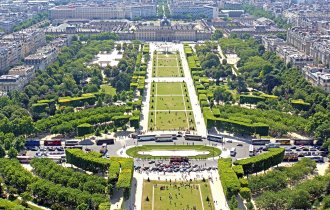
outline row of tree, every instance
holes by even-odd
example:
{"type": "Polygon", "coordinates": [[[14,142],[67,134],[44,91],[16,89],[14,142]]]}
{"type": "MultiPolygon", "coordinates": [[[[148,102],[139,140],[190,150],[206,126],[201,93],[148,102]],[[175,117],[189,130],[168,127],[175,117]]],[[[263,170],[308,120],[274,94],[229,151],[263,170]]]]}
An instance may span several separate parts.
{"type": "Polygon", "coordinates": [[[265,174],[254,176],[249,176],[248,181],[248,185],[251,190],[253,194],[257,196],[262,194],[266,191],[275,191],[273,192],[279,191],[289,186],[293,186],[305,179],[312,174],[313,174],[316,167],[315,161],[308,158],[303,158],[303,159],[289,167],[277,167],[270,171],[265,174]]]}
{"type": "Polygon", "coordinates": [[[329,194],[330,190],[330,177],[328,173],[327,175],[323,176],[317,176],[311,179],[308,179],[293,187],[284,189],[279,191],[267,191],[261,194],[255,201],[257,208],[264,209],[284,209],[282,210],[291,209],[310,209],[313,207],[320,207],[320,209],[328,209],[330,206],[330,198],[329,194]]]}
{"type": "Polygon", "coordinates": [[[79,206],[85,206],[84,210],[85,209],[97,209],[101,203],[107,202],[106,196],[99,194],[95,193],[91,194],[87,192],[84,192],[78,189],[68,187],[64,187],[60,185],[38,177],[32,175],[31,173],[24,169],[22,165],[16,160],[5,159],[1,158],[0,161],[0,176],[4,179],[4,183],[8,186],[10,193],[15,194],[31,194],[33,200],[39,204],[49,206],[53,209],[57,209],[70,208],[79,209],[79,206]]]}
{"type": "Polygon", "coordinates": [[[89,175],[82,172],[76,171],[74,169],[68,168],[63,167],[55,163],[53,160],[45,158],[36,158],[31,161],[31,165],[33,168],[34,173],[43,178],[53,182],[57,184],[60,184],[66,187],[76,188],[82,191],[88,192],[92,194],[97,193],[101,194],[105,194],[108,190],[107,181],[102,177],[94,175],[89,175]]]}

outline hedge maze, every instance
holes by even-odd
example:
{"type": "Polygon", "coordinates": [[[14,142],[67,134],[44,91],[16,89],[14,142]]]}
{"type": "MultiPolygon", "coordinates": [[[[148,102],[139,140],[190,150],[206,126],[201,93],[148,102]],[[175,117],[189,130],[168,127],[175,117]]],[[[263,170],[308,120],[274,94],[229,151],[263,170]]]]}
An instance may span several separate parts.
{"type": "Polygon", "coordinates": [[[187,88],[186,83],[169,83],[153,82],[151,89],[151,96],[149,110],[149,130],[195,130],[195,122],[189,95],[187,88]]]}

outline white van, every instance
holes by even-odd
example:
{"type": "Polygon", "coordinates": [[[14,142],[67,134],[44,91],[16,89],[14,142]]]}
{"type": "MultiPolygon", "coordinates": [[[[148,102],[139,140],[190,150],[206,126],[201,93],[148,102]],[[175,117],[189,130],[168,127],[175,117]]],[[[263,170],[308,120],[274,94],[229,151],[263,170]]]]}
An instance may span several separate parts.
{"type": "Polygon", "coordinates": [[[236,147],[235,149],[234,147],[230,149],[230,155],[232,156],[236,156],[236,147]]]}

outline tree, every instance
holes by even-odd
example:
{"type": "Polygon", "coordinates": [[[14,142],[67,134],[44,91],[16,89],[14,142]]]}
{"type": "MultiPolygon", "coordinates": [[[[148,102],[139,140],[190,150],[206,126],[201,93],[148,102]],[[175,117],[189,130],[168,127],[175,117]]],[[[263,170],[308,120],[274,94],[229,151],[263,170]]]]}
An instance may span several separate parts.
{"type": "Polygon", "coordinates": [[[5,157],[6,153],[3,147],[3,146],[0,145],[0,158],[1,158],[5,157]]]}
{"type": "Polygon", "coordinates": [[[211,39],[214,40],[218,40],[223,37],[223,35],[222,31],[221,31],[217,29],[218,30],[214,30],[216,31],[212,34],[211,39]]]}
{"type": "Polygon", "coordinates": [[[97,128],[95,132],[96,137],[97,136],[101,136],[101,133],[99,128],[97,128]]]}
{"type": "Polygon", "coordinates": [[[89,208],[87,204],[83,203],[79,205],[79,207],[78,205],[76,209],[79,210],[89,210],[89,208]]]}
{"type": "Polygon", "coordinates": [[[229,206],[230,210],[234,210],[238,208],[238,203],[237,199],[235,195],[233,195],[230,200],[229,206]]]}
{"type": "Polygon", "coordinates": [[[30,192],[23,192],[21,195],[22,201],[22,205],[26,207],[28,207],[28,206],[27,202],[31,200],[32,200],[32,196],[31,196],[30,192]]]}
{"type": "Polygon", "coordinates": [[[288,208],[291,209],[310,209],[312,205],[309,200],[310,199],[310,195],[307,191],[301,190],[294,190],[290,192],[290,198],[288,204],[288,208]]]}
{"type": "Polygon", "coordinates": [[[11,147],[8,151],[8,157],[11,159],[16,158],[18,154],[18,152],[15,148],[11,147]]]}

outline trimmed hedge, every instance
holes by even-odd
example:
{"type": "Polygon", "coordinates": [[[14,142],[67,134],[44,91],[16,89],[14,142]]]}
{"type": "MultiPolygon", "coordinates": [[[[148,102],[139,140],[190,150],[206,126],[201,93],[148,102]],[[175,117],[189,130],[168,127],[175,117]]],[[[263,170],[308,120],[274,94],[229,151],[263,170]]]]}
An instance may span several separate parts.
{"type": "Polygon", "coordinates": [[[269,131],[269,126],[265,124],[261,123],[248,123],[235,120],[231,119],[228,119],[217,117],[216,118],[209,107],[203,107],[203,113],[205,122],[208,128],[216,127],[225,130],[229,132],[239,133],[251,135],[255,133],[263,136],[267,136],[269,131]]]}
{"type": "Polygon", "coordinates": [[[90,105],[94,105],[97,99],[95,95],[93,94],[84,94],[80,97],[60,97],[58,100],[58,104],[61,106],[70,106],[77,107],[84,106],[85,103],[88,103],[90,105]]]}
{"type": "Polygon", "coordinates": [[[239,193],[242,197],[243,198],[247,201],[250,201],[251,199],[251,191],[250,189],[246,187],[243,187],[241,188],[239,193]]]}
{"type": "Polygon", "coordinates": [[[77,135],[79,136],[83,136],[87,134],[89,134],[93,132],[93,127],[92,125],[88,123],[83,123],[85,124],[82,124],[78,126],[77,127],[77,135]]]}
{"type": "Polygon", "coordinates": [[[283,148],[270,148],[269,147],[268,152],[252,157],[235,161],[234,164],[237,165],[241,165],[243,168],[245,176],[246,175],[253,173],[255,173],[266,170],[273,166],[277,165],[281,163],[284,157],[284,153],[285,149],[283,148]]]}
{"type": "Polygon", "coordinates": [[[242,178],[244,174],[244,171],[242,166],[240,165],[235,165],[232,167],[236,174],[238,178],[242,178]]]}
{"type": "Polygon", "coordinates": [[[42,113],[47,111],[45,110],[50,106],[46,103],[34,103],[36,104],[32,104],[32,112],[38,113],[42,113]]]}
{"type": "Polygon", "coordinates": [[[296,109],[300,110],[304,110],[305,111],[309,110],[310,106],[311,106],[310,103],[307,103],[300,99],[298,100],[292,100],[290,101],[292,106],[296,109]]]}
{"type": "Polygon", "coordinates": [[[115,116],[111,119],[114,121],[114,125],[118,127],[120,127],[124,125],[129,122],[130,116],[128,115],[122,115],[120,116],[115,116]]]}
{"type": "Polygon", "coordinates": [[[110,165],[108,173],[109,173],[108,179],[110,181],[108,182],[114,185],[117,182],[120,171],[120,163],[116,161],[112,161],[110,165]]]}
{"type": "Polygon", "coordinates": [[[265,98],[260,96],[250,95],[240,95],[240,104],[256,104],[261,101],[265,101],[265,98]]]}
{"type": "Polygon", "coordinates": [[[91,152],[87,153],[83,151],[80,149],[67,149],[65,150],[66,154],[66,158],[67,162],[68,163],[72,164],[84,170],[89,171],[96,173],[101,172],[103,173],[108,170],[108,169],[110,165],[110,160],[102,158],[100,153],[98,152],[91,152]]]}
{"type": "Polygon", "coordinates": [[[220,110],[218,108],[214,108],[213,106],[212,111],[214,116],[216,117],[220,117],[220,110]]]}
{"type": "Polygon", "coordinates": [[[231,199],[232,196],[236,196],[238,193],[240,189],[240,183],[238,178],[236,174],[232,168],[232,162],[231,158],[227,158],[223,159],[219,159],[218,162],[218,170],[223,189],[225,195],[228,200],[231,199]]]}

